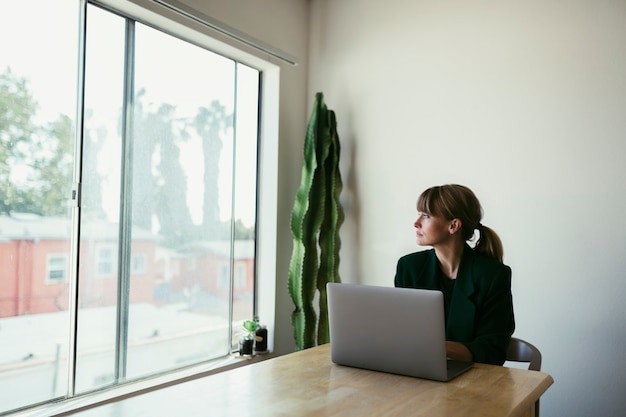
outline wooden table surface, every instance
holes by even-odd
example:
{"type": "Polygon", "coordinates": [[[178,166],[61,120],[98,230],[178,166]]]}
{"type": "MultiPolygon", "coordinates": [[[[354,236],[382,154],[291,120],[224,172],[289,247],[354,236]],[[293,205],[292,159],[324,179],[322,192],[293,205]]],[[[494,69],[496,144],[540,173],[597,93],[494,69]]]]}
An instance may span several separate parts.
{"type": "Polygon", "coordinates": [[[438,382],[336,365],[330,361],[330,345],[324,345],[179,384],[78,413],[79,416],[186,416],[392,416],[444,416],[519,417],[527,415],[535,402],[553,383],[552,377],[546,373],[481,364],[475,364],[474,368],[449,382],[438,382]]]}

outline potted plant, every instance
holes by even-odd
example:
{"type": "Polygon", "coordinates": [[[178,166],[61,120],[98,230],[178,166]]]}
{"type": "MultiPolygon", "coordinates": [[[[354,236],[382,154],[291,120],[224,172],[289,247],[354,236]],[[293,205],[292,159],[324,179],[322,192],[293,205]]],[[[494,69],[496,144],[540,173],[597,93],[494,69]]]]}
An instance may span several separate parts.
{"type": "Polygon", "coordinates": [[[254,351],[255,335],[256,330],[259,326],[259,322],[255,320],[245,320],[242,326],[246,333],[241,338],[239,342],[239,354],[242,356],[252,356],[254,351]]]}
{"type": "Polygon", "coordinates": [[[339,168],[340,146],[335,113],[327,108],[322,92],[318,92],[315,97],[315,103],[307,128],[304,146],[304,164],[302,170],[301,182],[295,200],[290,223],[293,239],[293,248],[289,271],[289,291],[295,306],[291,319],[296,343],[296,351],[329,342],[329,333],[326,288],[327,282],[341,282],[338,271],[340,245],[339,229],[344,219],[344,212],[339,198],[343,185],[339,168]],[[313,303],[317,292],[319,300],[319,317],[316,313],[313,303]]]}

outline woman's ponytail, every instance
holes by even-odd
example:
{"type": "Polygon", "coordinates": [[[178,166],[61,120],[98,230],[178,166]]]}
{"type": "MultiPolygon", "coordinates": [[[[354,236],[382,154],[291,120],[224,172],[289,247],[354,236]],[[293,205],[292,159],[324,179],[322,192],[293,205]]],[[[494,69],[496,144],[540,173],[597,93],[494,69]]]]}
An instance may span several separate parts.
{"type": "Polygon", "coordinates": [[[494,230],[479,223],[478,227],[479,233],[479,238],[474,248],[475,251],[485,254],[496,259],[502,263],[503,261],[503,246],[500,238],[494,230]]]}

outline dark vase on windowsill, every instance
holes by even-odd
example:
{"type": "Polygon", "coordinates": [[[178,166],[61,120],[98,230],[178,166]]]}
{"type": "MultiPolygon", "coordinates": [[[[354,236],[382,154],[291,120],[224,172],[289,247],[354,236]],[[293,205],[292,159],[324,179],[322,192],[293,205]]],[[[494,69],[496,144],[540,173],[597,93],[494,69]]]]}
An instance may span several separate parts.
{"type": "Polygon", "coordinates": [[[239,352],[240,356],[252,356],[253,354],[253,349],[255,340],[254,337],[248,334],[240,339],[239,344],[239,352]]]}
{"type": "Polygon", "coordinates": [[[267,353],[268,346],[267,341],[268,329],[264,326],[259,326],[255,333],[255,344],[254,349],[256,353],[262,354],[267,353]]]}

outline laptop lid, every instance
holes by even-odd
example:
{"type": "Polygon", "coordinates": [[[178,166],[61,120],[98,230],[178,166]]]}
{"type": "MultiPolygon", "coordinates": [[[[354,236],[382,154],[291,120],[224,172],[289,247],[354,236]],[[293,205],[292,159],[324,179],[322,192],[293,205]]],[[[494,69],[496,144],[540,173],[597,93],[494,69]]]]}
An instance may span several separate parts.
{"type": "Polygon", "coordinates": [[[460,368],[457,363],[453,364],[456,369],[449,374],[445,346],[445,322],[443,302],[443,294],[439,291],[351,284],[327,283],[327,289],[331,353],[331,360],[337,364],[440,381],[447,381],[472,367],[472,363],[465,361],[460,368]]]}

